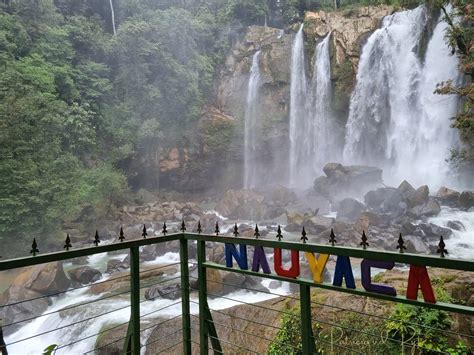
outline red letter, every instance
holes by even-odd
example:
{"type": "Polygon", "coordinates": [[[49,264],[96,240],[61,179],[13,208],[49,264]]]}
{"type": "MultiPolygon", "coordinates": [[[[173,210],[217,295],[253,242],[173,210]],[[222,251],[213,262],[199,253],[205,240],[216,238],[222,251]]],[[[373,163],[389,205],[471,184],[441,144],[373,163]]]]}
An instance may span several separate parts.
{"type": "Polygon", "coordinates": [[[291,263],[292,265],[290,269],[288,270],[283,269],[282,264],[282,253],[281,249],[275,248],[274,251],[274,268],[276,273],[281,276],[292,278],[297,278],[300,273],[299,256],[299,252],[292,250],[291,253],[291,263]]]}
{"type": "Polygon", "coordinates": [[[410,265],[409,275],[406,295],[406,299],[417,300],[418,293],[418,289],[421,288],[423,296],[425,302],[436,303],[435,297],[427,270],[425,266],[410,265]]]}

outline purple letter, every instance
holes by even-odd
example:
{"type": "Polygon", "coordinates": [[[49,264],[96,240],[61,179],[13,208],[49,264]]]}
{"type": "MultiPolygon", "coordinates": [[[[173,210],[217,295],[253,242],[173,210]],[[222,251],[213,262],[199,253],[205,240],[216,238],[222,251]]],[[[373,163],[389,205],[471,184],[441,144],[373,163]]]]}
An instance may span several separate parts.
{"type": "Polygon", "coordinates": [[[364,259],[361,263],[361,282],[364,289],[368,291],[392,296],[396,296],[396,292],[395,288],[382,284],[372,283],[371,278],[371,267],[390,270],[394,267],[394,262],[386,261],[380,261],[364,259]]]}
{"type": "Polygon", "coordinates": [[[256,246],[254,252],[252,267],[252,271],[257,272],[259,271],[259,267],[261,266],[264,273],[269,274],[271,273],[267,260],[264,250],[262,246],[256,246]]]}

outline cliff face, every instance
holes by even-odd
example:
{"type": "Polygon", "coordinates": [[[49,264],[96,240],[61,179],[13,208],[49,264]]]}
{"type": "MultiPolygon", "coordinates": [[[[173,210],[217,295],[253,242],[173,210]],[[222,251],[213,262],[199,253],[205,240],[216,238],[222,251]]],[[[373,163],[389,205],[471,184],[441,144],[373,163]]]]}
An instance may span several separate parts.
{"type": "MultiPolygon", "coordinates": [[[[216,84],[216,96],[213,106],[208,108],[197,126],[188,137],[161,152],[160,165],[160,187],[182,190],[202,191],[218,187],[241,187],[242,181],[245,107],[252,59],[255,53],[260,50],[259,62],[260,82],[257,109],[259,120],[254,130],[257,135],[256,149],[258,166],[263,172],[276,172],[281,161],[286,161],[289,148],[288,132],[290,96],[290,68],[292,41],[295,33],[262,26],[250,26],[243,37],[233,45],[220,71],[216,84]]],[[[322,11],[306,13],[304,26],[306,59],[309,73],[316,43],[331,32],[331,55],[334,109],[338,120],[344,123],[347,118],[350,94],[354,85],[361,48],[369,34],[378,27],[382,18],[394,10],[388,6],[362,8],[355,10],[326,13],[322,11]]]]}

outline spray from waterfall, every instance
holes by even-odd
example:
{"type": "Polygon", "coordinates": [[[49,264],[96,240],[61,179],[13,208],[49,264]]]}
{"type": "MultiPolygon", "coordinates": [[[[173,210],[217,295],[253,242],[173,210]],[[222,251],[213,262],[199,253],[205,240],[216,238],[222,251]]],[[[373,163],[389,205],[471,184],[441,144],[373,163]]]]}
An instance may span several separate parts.
{"type": "Polygon", "coordinates": [[[260,51],[257,51],[253,56],[248,85],[246,102],[245,115],[244,142],[244,188],[248,189],[255,188],[257,183],[257,173],[256,150],[257,129],[258,111],[258,94],[261,78],[259,67],[259,63],[260,51]]]}
{"type": "Polygon", "coordinates": [[[111,12],[111,16],[113,31],[114,35],[116,35],[115,17],[114,12],[113,3],[112,1],[114,0],[109,0],[111,12]]]}
{"type": "Polygon", "coordinates": [[[454,131],[450,127],[449,119],[455,114],[457,100],[453,97],[441,96],[432,94],[438,82],[450,79],[458,80],[457,57],[450,55],[443,36],[446,25],[442,22],[438,23],[427,47],[424,64],[420,54],[423,33],[426,29],[428,18],[427,11],[423,5],[413,10],[400,12],[387,17],[383,20],[382,27],[371,35],[363,49],[359,64],[356,86],[351,97],[350,112],[346,128],[344,159],[346,163],[356,163],[381,166],[385,170],[385,181],[395,185],[405,178],[414,184],[429,184],[435,187],[447,179],[448,168],[445,161],[449,153],[449,148],[454,142],[454,131]]]}

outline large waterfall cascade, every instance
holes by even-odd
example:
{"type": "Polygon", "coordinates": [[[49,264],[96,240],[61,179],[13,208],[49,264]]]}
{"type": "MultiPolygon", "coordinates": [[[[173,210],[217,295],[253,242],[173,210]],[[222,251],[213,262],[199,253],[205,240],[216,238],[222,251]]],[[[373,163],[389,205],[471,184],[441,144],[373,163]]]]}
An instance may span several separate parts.
{"type": "Polygon", "coordinates": [[[331,82],[330,77],[331,73],[330,60],[330,33],[316,46],[312,68],[312,77],[309,83],[306,77],[303,37],[303,24],[296,35],[292,49],[291,65],[290,126],[289,132],[290,140],[290,187],[305,187],[310,185],[315,177],[319,174],[323,165],[327,162],[338,158],[336,142],[337,132],[331,112],[331,82]]]}
{"type": "Polygon", "coordinates": [[[245,116],[244,139],[244,188],[248,189],[255,188],[257,183],[256,141],[257,139],[258,107],[258,94],[261,81],[261,76],[259,66],[260,51],[257,51],[253,56],[248,85],[246,101],[245,116]]]}
{"type": "Polygon", "coordinates": [[[458,58],[450,54],[444,38],[446,23],[439,21],[429,42],[424,58],[420,57],[419,49],[422,45],[422,37],[428,23],[429,17],[425,8],[421,6],[413,10],[399,12],[384,18],[381,28],[371,35],[363,49],[359,64],[356,86],[352,94],[348,121],[346,126],[345,145],[343,154],[345,163],[354,164],[376,165],[384,169],[386,182],[396,185],[405,178],[415,185],[428,184],[435,188],[448,180],[449,167],[446,161],[450,149],[455,143],[455,131],[450,126],[449,119],[456,113],[457,101],[456,97],[433,94],[437,83],[450,79],[458,81],[458,58]]]}

